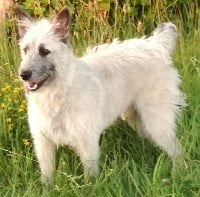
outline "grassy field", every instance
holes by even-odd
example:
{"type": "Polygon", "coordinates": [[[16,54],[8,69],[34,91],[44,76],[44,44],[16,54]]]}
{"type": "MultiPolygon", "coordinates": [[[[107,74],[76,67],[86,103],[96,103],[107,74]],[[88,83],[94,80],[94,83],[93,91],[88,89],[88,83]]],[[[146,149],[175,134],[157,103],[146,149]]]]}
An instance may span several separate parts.
{"type": "MultiPolygon", "coordinates": [[[[181,88],[185,94],[187,105],[183,110],[177,122],[177,133],[182,144],[185,154],[185,164],[172,175],[170,161],[166,154],[150,143],[139,138],[136,132],[130,129],[126,123],[118,120],[104,132],[101,147],[102,152],[100,161],[101,167],[101,174],[97,177],[89,181],[84,181],[82,165],[78,157],[70,148],[66,147],[59,148],[56,159],[57,163],[55,173],[55,185],[49,192],[49,196],[90,197],[130,197],[135,196],[158,197],[200,197],[200,43],[200,26],[195,28],[193,23],[184,24],[181,17],[178,17],[173,20],[177,25],[179,29],[179,36],[176,49],[174,55],[174,62],[179,71],[182,81],[181,88]],[[186,24],[189,30],[184,29],[186,24]]],[[[5,28],[3,23],[0,28],[0,181],[0,196],[6,197],[41,196],[42,188],[40,181],[40,173],[33,149],[33,144],[28,129],[26,111],[26,103],[23,92],[23,89],[17,75],[17,68],[20,62],[20,58],[16,36],[16,31],[12,16],[7,23],[9,27],[5,28]]],[[[106,41],[118,36],[123,39],[141,35],[145,32],[150,32],[153,28],[154,24],[149,24],[148,29],[145,24],[141,27],[141,31],[137,32],[131,20],[124,23],[121,19],[122,15],[116,15],[116,21],[113,26],[110,26],[106,19],[97,21],[97,23],[89,24],[88,16],[84,16],[85,13],[83,8],[82,13],[72,25],[72,45],[76,54],[81,54],[88,45],[106,41]]],[[[188,17],[192,14],[188,10],[188,17]]],[[[159,19],[153,23],[158,23],[159,19]]]]}

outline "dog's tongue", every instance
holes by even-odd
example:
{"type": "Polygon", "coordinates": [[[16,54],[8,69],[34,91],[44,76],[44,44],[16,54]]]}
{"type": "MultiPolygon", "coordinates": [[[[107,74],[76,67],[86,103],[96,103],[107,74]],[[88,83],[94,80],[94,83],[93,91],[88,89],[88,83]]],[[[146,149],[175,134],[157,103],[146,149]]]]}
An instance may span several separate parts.
{"type": "Polygon", "coordinates": [[[27,92],[36,90],[38,88],[38,84],[34,82],[24,82],[25,91],[27,92]]]}

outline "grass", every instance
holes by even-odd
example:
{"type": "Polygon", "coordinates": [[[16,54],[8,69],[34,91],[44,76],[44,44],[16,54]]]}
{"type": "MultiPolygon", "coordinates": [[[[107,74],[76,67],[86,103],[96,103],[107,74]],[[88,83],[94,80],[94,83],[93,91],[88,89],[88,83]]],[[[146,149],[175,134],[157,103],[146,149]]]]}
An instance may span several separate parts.
{"type": "MultiPolygon", "coordinates": [[[[174,62],[179,71],[182,81],[182,88],[186,96],[187,105],[183,110],[177,122],[177,133],[185,151],[186,162],[184,166],[172,175],[171,172],[171,164],[167,155],[147,141],[140,139],[136,132],[132,131],[125,122],[118,120],[104,132],[101,147],[102,152],[100,161],[101,167],[101,174],[96,178],[89,181],[84,181],[82,165],[76,154],[69,148],[63,147],[58,149],[57,158],[57,167],[55,171],[55,185],[49,192],[49,196],[62,196],[77,197],[82,196],[127,197],[131,196],[164,197],[170,196],[177,197],[196,197],[200,196],[200,191],[199,187],[200,179],[200,90],[200,29],[194,27],[194,24],[188,22],[190,32],[184,31],[184,24],[181,16],[173,19],[178,26],[180,32],[174,56],[174,62]]],[[[12,17],[8,22],[9,28],[0,27],[0,141],[0,196],[10,197],[23,196],[41,196],[42,188],[40,181],[40,173],[33,149],[33,144],[28,129],[26,111],[26,102],[24,97],[23,90],[17,76],[17,68],[20,62],[19,52],[16,37],[16,32],[12,17]]],[[[88,45],[110,40],[114,37],[128,38],[152,30],[153,24],[148,26],[144,25],[141,32],[136,32],[132,22],[128,18],[125,24],[123,16],[116,12],[116,23],[111,27],[108,22],[108,18],[91,22],[92,14],[86,14],[83,9],[72,25],[72,44],[76,54],[81,54],[88,45]]],[[[100,16],[96,13],[96,20],[100,16]]],[[[188,10],[188,15],[192,14],[188,10]]],[[[158,19],[155,23],[159,22],[160,18],[158,19]]]]}

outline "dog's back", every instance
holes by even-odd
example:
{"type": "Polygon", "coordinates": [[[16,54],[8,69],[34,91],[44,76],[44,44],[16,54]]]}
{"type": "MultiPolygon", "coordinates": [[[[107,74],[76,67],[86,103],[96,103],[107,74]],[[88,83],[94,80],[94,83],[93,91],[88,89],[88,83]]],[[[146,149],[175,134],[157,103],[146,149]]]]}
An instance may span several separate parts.
{"type": "Polygon", "coordinates": [[[145,42],[150,42],[149,44],[149,48],[152,49],[154,44],[158,45],[155,48],[160,44],[160,46],[164,48],[171,54],[173,51],[176,44],[177,32],[177,28],[173,23],[169,22],[167,23],[163,23],[159,24],[157,28],[153,31],[152,35],[149,37],[144,36],[143,38],[138,39],[136,38],[123,41],[121,41],[117,38],[112,41],[111,43],[107,43],[87,48],[85,56],[93,56],[102,53],[108,54],[112,49],[116,51],[117,47],[120,50],[133,48],[131,49],[137,49],[137,45],[138,47],[146,45],[146,50],[148,47],[145,42]]]}

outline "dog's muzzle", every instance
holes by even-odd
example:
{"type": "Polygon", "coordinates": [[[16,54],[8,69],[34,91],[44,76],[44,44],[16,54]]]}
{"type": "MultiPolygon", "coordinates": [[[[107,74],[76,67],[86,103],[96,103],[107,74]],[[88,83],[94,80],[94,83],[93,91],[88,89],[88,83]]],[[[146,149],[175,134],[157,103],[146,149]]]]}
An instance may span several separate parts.
{"type": "Polygon", "coordinates": [[[27,92],[31,91],[35,91],[39,89],[47,79],[48,79],[49,75],[47,75],[44,77],[43,78],[43,79],[37,82],[36,82],[32,80],[31,81],[32,73],[32,72],[28,70],[26,71],[24,71],[20,73],[20,76],[23,81],[25,90],[27,92]]]}

